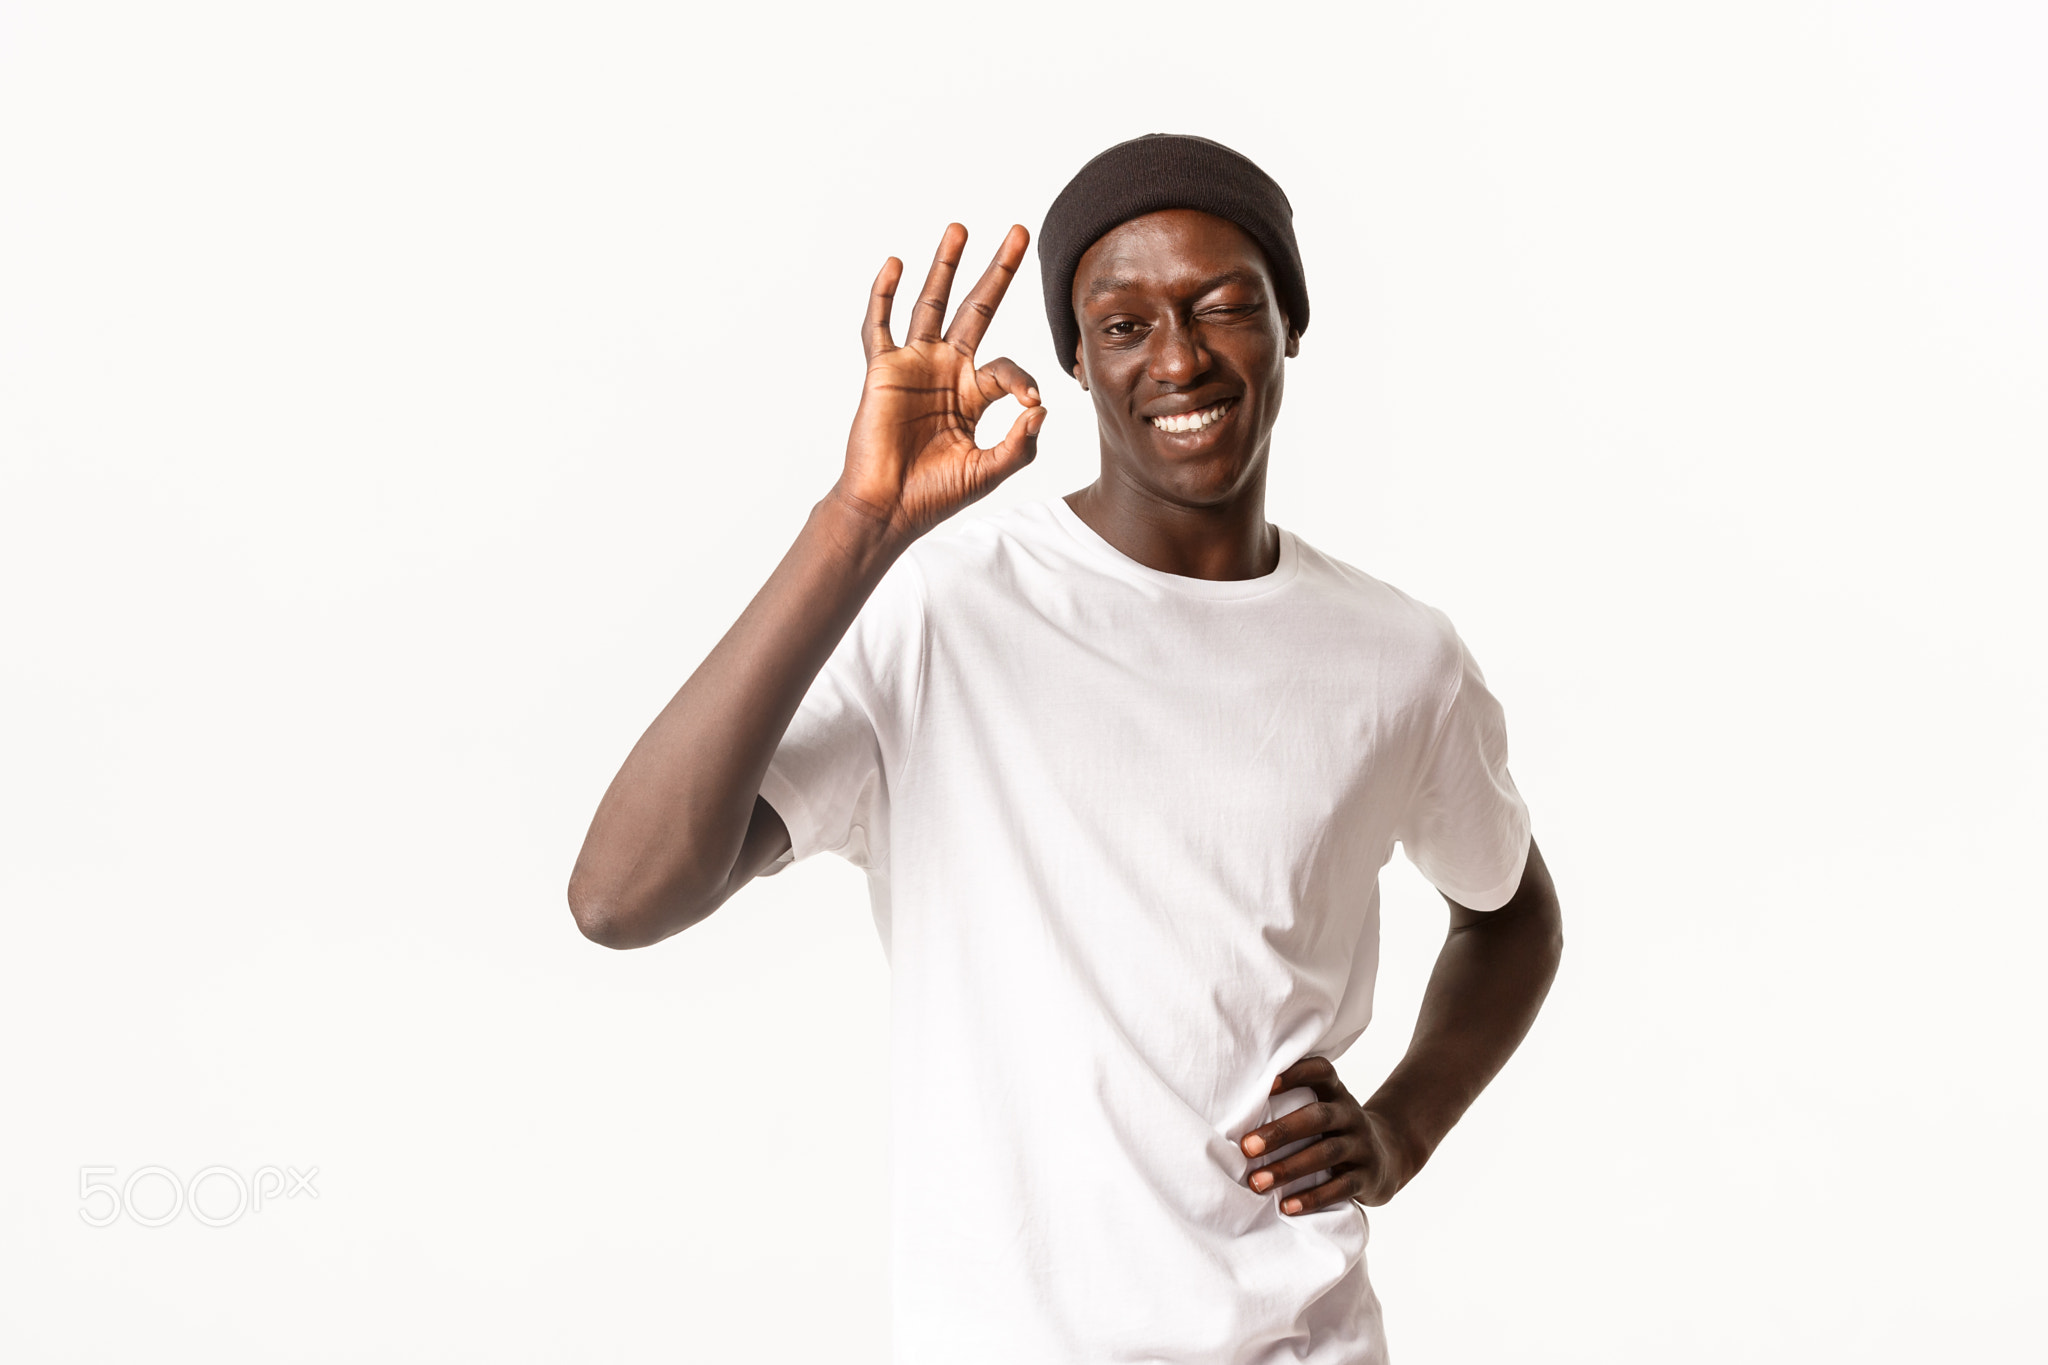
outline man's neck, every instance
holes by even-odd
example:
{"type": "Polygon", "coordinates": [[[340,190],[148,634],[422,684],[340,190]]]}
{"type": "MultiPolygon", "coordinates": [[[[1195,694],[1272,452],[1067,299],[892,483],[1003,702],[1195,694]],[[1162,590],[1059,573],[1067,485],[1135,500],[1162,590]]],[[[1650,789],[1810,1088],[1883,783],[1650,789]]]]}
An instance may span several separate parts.
{"type": "Polygon", "coordinates": [[[1263,516],[1263,478],[1254,479],[1239,496],[1212,506],[1192,506],[1170,501],[1106,472],[1092,485],[1065,496],[1066,504],[1083,522],[1126,557],[1157,571],[1187,577],[1222,581],[1257,578],[1276,572],[1279,556],[1279,535],[1263,516]]]}

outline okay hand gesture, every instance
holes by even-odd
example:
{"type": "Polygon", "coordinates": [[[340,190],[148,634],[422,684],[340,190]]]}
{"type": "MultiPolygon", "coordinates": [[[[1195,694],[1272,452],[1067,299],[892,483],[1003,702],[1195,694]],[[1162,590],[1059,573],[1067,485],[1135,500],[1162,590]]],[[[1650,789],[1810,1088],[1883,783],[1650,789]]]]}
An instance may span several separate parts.
{"type": "Polygon", "coordinates": [[[1037,435],[1046,417],[1034,379],[1006,356],[976,368],[975,352],[1025,253],[1030,234],[1021,226],[1012,226],[984,274],[946,327],[947,300],[968,237],[964,226],[948,225],[913,312],[905,342],[896,345],[889,330],[894,297],[903,269],[900,259],[889,257],[874,282],[862,331],[868,373],[849,439],[845,467],[833,494],[902,539],[914,539],[981,496],[1035,457],[1037,435]],[[998,445],[980,449],[975,443],[975,426],[985,410],[1007,393],[1025,407],[998,445]]]}

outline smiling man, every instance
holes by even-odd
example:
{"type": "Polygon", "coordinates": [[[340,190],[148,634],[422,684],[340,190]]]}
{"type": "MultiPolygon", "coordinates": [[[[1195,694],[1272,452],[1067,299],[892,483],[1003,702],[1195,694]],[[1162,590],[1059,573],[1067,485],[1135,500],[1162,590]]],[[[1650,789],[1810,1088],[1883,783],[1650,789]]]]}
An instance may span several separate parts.
{"type": "Polygon", "coordinates": [[[1365,1214],[1405,1186],[1519,1043],[1545,996],[1562,950],[1559,906],[1507,768],[1503,713],[1446,618],[1266,521],[1263,495],[1286,367],[1308,323],[1307,290],[1285,195],[1254,164],[1207,139],[1155,135],[1112,147],[1077,174],[1049,211],[1039,244],[1047,310],[1059,356],[1094,403],[1102,468],[1088,488],[925,536],[1030,460],[1046,414],[1035,381],[1008,358],[976,366],[976,347],[1025,254],[1027,233],[1014,227],[948,326],[946,308],[967,234],[949,226],[899,345],[890,330],[899,261],[876,278],[863,331],[869,371],[840,475],[761,592],[642,737],[601,802],[569,888],[583,932],[615,948],[655,942],[707,916],[753,877],[824,850],[864,867],[891,970],[895,1359],[924,1363],[1374,1362],[1386,1358],[1378,1303],[1365,1276],[1365,1214]],[[1330,1064],[1367,1026],[1377,963],[1378,874],[1397,844],[1446,896],[1451,922],[1405,1059],[1364,1103],[1354,1100],[1330,1064]],[[995,447],[975,446],[975,421],[1006,393],[1026,409],[995,447]]]}

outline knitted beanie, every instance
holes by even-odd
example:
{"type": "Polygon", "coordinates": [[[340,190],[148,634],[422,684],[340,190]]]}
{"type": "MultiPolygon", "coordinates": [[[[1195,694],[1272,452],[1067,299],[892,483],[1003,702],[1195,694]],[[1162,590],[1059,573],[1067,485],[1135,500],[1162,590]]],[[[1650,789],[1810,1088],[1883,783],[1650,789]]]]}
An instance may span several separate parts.
{"type": "Polygon", "coordinates": [[[1080,328],[1071,301],[1074,274],[1083,255],[1095,242],[1125,221],[1165,209],[1196,209],[1230,221],[1248,233],[1264,249],[1291,330],[1305,333],[1309,312],[1304,275],[1291,220],[1291,207],[1281,188],[1248,158],[1212,140],[1190,135],[1150,134],[1115,145],[1088,162],[1058,195],[1048,212],[1037,241],[1047,315],[1060,363],[1070,373],[1076,363],[1080,328]]]}

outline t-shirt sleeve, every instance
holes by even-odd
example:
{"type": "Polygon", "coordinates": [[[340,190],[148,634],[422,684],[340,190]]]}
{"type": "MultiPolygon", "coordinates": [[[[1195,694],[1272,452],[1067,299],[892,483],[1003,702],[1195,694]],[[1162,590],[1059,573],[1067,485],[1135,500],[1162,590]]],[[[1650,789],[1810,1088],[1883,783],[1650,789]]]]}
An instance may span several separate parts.
{"type": "Polygon", "coordinates": [[[1406,855],[1433,885],[1458,904],[1480,912],[1504,906],[1518,888],[1526,862],[1530,838],[1529,813],[1507,770],[1507,739],[1503,711],[1465,645],[1454,637],[1457,673],[1426,753],[1401,836],[1406,855]]]}
{"type": "Polygon", "coordinates": [[[889,570],[809,689],[771,759],[760,793],[788,827],[792,846],[786,862],[823,852],[836,853],[865,870],[887,862],[889,776],[898,769],[914,730],[922,686],[926,634],[923,581],[912,559],[907,555],[889,570]]]}

